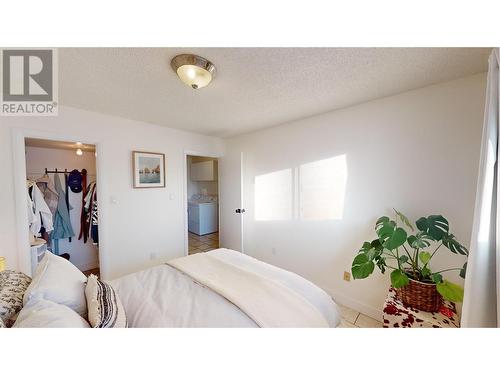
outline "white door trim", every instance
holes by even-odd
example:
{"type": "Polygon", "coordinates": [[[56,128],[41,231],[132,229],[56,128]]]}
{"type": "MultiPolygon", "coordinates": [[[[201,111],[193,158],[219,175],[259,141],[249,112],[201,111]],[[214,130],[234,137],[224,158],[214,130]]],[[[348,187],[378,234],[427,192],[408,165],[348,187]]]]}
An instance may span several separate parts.
{"type": "MultiPolygon", "coordinates": [[[[244,169],[243,171],[244,165],[244,153],[240,151],[240,196],[241,208],[245,209],[244,198],[244,169]]],[[[240,223],[241,221],[240,228],[241,232],[240,239],[240,249],[242,254],[245,254],[244,243],[244,231],[245,215],[246,214],[242,213],[238,216],[240,216],[240,223]]]]}

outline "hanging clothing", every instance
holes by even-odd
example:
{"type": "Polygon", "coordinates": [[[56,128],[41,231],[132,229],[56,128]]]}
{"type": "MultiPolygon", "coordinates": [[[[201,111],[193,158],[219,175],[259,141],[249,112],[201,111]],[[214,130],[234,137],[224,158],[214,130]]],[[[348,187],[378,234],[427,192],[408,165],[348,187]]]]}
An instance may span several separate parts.
{"type": "Polygon", "coordinates": [[[99,242],[98,237],[98,213],[97,194],[97,190],[95,187],[92,202],[92,209],[91,213],[92,217],[91,222],[91,235],[93,242],[94,245],[98,245],[99,242]]]}
{"type": "Polygon", "coordinates": [[[73,208],[66,204],[66,195],[61,184],[60,177],[56,174],[54,177],[55,183],[55,188],[58,194],[58,203],[54,221],[54,229],[52,234],[52,238],[54,241],[54,253],[58,255],[59,251],[58,240],[60,239],[73,237],[75,235],[71,224],[69,210],[73,208]]]}
{"type": "Polygon", "coordinates": [[[87,194],[87,170],[83,168],[81,173],[82,179],[82,205],[80,219],[80,232],[78,238],[80,240],[83,238],[84,243],[86,243],[88,238],[88,232],[89,232],[86,219],[85,206],[85,198],[87,194]]]}
{"type": "MultiPolygon", "coordinates": [[[[69,194],[68,173],[65,172],[64,174],[65,188],[65,194],[66,204],[68,212],[69,214],[69,210],[71,210],[69,202],[69,194]]],[[[72,241],[72,237],[71,235],[68,239],[69,243],[70,242],[72,241]]]]}
{"type": "Polygon", "coordinates": [[[45,201],[53,215],[54,215],[57,209],[58,201],[58,194],[55,188],[54,184],[48,175],[44,174],[45,175],[36,180],[36,184],[42,193],[45,201]]]}
{"type": "Polygon", "coordinates": [[[84,208],[86,216],[86,229],[91,237],[94,245],[98,245],[98,213],[97,196],[97,192],[96,183],[92,182],[88,187],[86,196],[84,200],[84,208]]]}
{"type": "MultiPolygon", "coordinates": [[[[87,189],[87,193],[84,200],[84,207],[87,213],[91,210],[90,209],[92,201],[92,196],[94,191],[96,187],[96,183],[95,182],[91,182],[88,186],[87,189]]],[[[88,216],[87,214],[87,218],[88,220],[88,216]]]]}
{"type": "Polygon", "coordinates": [[[33,235],[38,236],[43,225],[46,232],[50,232],[54,230],[52,213],[45,201],[42,193],[34,181],[29,181],[27,186],[31,191],[31,196],[28,190],[27,196],[28,218],[30,231],[33,235]]]}

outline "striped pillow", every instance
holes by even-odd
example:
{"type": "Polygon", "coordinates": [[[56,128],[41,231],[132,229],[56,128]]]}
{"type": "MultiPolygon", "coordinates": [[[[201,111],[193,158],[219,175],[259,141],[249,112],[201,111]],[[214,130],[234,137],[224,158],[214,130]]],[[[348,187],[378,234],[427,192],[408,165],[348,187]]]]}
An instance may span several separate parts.
{"type": "Polygon", "coordinates": [[[108,284],[101,281],[94,275],[90,275],[88,278],[85,293],[87,301],[88,315],[89,324],[94,328],[127,328],[127,322],[124,308],[118,296],[113,288],[108,284]]]}

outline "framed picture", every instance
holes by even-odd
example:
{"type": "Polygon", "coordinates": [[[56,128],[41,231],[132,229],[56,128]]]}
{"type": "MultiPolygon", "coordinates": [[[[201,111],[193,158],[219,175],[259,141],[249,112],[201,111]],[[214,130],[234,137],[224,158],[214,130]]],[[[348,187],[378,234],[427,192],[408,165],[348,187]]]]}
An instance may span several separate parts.
{"type": "Polygon", "coordinates": [[[165,154],[159,153],[145,152],[133,151],[133,162],[134,188],[152,188],[165,187],[165,154]]]}

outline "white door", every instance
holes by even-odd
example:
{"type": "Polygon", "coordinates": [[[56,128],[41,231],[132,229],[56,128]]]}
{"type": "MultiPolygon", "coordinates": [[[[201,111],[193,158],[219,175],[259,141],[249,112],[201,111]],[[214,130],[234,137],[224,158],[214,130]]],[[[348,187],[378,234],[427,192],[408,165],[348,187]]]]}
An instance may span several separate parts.
{"type": "Polygon", "coordinates": [[[219,159],[219,197],[221,198],[219,202],[219,212],[220,216],[219,227],[219,235],[220,247],[236,250],[243,252],[243,243],[242,239],[243,225],[243,204],[242,163],[243,155],[241,152],[228,150],[225,156],[219,159]]]}

